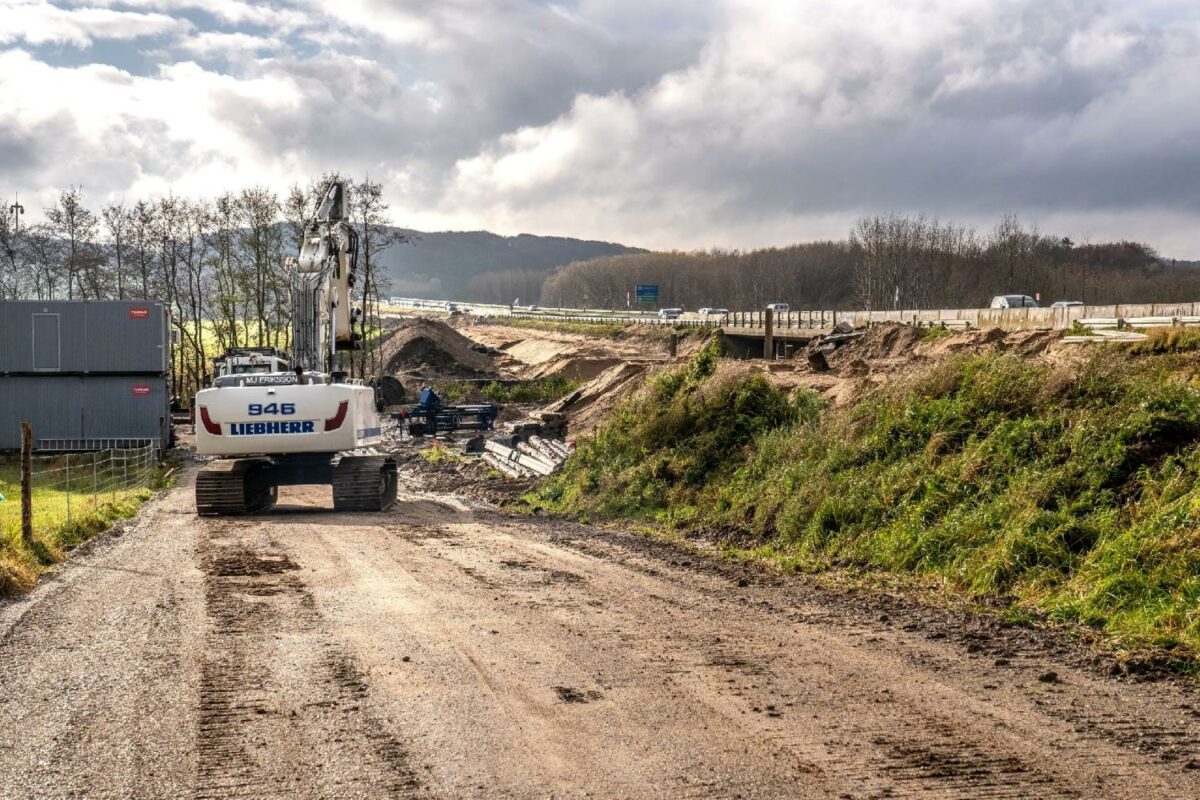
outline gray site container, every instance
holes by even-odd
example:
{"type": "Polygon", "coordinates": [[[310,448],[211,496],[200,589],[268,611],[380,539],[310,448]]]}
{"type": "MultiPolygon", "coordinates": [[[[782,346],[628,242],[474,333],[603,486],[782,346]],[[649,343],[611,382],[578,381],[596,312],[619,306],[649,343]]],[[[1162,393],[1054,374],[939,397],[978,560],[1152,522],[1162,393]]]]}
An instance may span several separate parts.
{"type": "Polygon", "coordinates": [[[137,301],[0,301],[0,375],[34,375],[53,374],[76,375],[116,374],[165,375],[169,368],[169,316],[165,305],[159,302],[137,301]]]}
{"type": "Polygon", "coordinates": [[[165,376],[85,376],[48,375],[44,376],[0,376],[0,450],[15,450],[20,448],[20,423],[27,420],[32,423],[35,449],[45,451],[83,450],[134,447],[152,444],[165,449],[170,441],[170,423],[168,381],[165,376]]]}

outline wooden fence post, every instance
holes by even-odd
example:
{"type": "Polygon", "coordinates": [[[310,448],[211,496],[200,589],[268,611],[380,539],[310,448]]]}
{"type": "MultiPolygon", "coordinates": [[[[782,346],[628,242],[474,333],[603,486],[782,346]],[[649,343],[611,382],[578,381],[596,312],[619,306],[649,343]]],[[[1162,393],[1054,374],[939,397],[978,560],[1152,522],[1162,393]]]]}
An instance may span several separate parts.
{"type": "Polygon", "coordinates": [[[24,420],[21,424],[21,459],[20,463],[21,477],[21,496],[22,538],[27,546],[32,545],[33,538],[32,523],[32,501],[31,497],[32,487],[31,473],[32,431],[31,423],[24,420]]]}

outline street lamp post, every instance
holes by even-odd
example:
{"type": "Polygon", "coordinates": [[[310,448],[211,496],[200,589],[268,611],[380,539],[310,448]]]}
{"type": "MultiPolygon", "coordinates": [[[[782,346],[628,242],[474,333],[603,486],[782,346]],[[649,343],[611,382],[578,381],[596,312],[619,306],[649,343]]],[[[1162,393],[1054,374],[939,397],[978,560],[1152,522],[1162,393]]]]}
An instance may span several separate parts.
{"type": "Polygon", "coordinates": [[[15,194],[14,197],[14,203],[8,207],[9,213],[12,213],[14,220],[14,236],[19,233],[20,216],[25,212],[24,206],[19,203],[19,195],[15,194]]]}

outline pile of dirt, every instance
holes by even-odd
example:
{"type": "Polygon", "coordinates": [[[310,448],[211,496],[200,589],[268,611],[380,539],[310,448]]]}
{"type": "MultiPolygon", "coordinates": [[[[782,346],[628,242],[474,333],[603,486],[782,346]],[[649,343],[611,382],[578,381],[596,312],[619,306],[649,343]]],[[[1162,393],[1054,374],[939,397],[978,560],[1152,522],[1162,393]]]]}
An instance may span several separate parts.
{"type": "Polygon", "coordinates": [[[922,340],[924,332],[919,328],[898,323],[882,323],[874,326],[867,330],[861,338],[846,346],[846,352],[852,352],[855,358],[867,361],[893,358],[909,355],[922,340]]]}
{"type": "Polygon", "coordinates": [[[549,340],[531,337],[502,345],[499,349],[523,364],[528,365],[539,365],[563,356],[575,354],[581,347],[580,343],[549,340]]]}
{"type": "Polygon", "coordinates": [[[451,375],[469,377],[482,377],[494,375],[498,372],[492,356],[475,348],[475,343],[443,322],[429,319],[413,318],[405,321],[397,328],[385,336],[381,344],[386,374],[408,373],[426,376],[439,375],[451,375]]]}
{"type": "Polygon", "coordinates": [[[568,421],[568,429],[572,438],[590,434],[606,417],[616,404],[635,390],[642,383],[640,379],[646,371],[646,364],[620,363],[607,369],[591,381],[557,401],[545,407],[544,411],[565,414],[568,421]]]}
{"type": "Polygon", "coordinates": [[[898,323],[884,323],[873,326],[859,338],[840,347],[829,360],[830,365],[844,370],[848,368],[860,375],[868,371],[877,371],[881,366],[914,361],[933,361],[957,353],[981,354],[991,352],[1011,352],[1023,357],[1035,357],[1043,354],[1064,334],[1055,330],[1038,330],[1007,332],[996,328],[954,332],[939,336],[929,336],[930,331],[898,323]]]}

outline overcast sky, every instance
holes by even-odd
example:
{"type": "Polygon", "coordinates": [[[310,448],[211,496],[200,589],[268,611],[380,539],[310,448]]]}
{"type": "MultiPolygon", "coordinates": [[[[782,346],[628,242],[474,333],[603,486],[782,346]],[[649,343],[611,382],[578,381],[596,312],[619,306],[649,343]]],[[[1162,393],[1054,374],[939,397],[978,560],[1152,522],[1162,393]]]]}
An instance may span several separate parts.
{"type": "Polygon", "coordinates": [[[1195,0],[571,0],[277,0],[0,0],[0,192],[19,192],[32,213],[51,201],[57,188],[80,183],[90,202],[161,194],[210,195],[256,182],[280,189],[333,169],[384,181],[396,223],[423,230],[480,229],[600,238],[649,247],[759,246],[846,235],[855,217],[872,212],[917,212],[987,228],[1007,210],[1042,229],[1083,239],[1133,238],[1148,241],[1169,257],[1200,258],[1200,3],[1195,0]]]}

